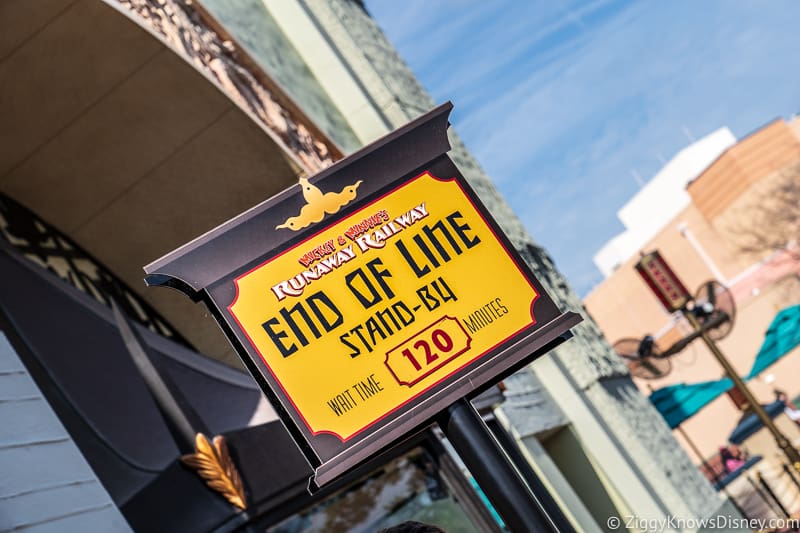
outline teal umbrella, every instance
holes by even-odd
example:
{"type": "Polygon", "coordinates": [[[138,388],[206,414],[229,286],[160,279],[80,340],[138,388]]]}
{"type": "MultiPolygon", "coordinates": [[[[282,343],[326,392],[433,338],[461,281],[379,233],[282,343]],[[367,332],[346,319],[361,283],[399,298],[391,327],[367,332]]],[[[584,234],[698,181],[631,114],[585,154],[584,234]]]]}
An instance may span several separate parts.
{"type": "Polygon", "coordinates": [[[668,425],[673,429],[677,427],[684,421],[698,412],[705,406],[732,387],[734,383],[728,378],[691,384],[680,383],[657,389],[650,395],[649,399],[664,418],[668,425]]]}
{"type": "Polygon", "coordinates": [[[800,344],[800,304],[781,310],[773,320],[766,333],[764,342],[756,356],[752,369],[745,379],[749,380],[755,377],[800,344]]]}
{"type": "MultiPolygon", "coordinates": [[[[675,428],[732,387],[734,383],[728,378],[691,384],[681,383],[661,388],[652,392],[649,398],[671,428],[675,428]]],[[[742,378],[747,381],[755,377],[800,344],[800,304],[782,310],[775,316],[765,335],[765,339],[755,358],[753,366],[749,374],[742,378]]]]}

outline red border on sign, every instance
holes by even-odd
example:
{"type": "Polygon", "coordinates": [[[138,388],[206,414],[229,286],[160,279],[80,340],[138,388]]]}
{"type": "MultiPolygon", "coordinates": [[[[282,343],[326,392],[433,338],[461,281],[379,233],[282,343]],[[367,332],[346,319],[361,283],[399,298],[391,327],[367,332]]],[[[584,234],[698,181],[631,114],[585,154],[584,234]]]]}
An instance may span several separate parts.
{"type": "Polygon", "coordinates": [[[533,312],[534,306],[540,295],[510,253],[492,226],[486,219],[471,197],[464,189],[456,177],[445,179],[436,177],[427,170],[385,193],[359,209],[357,212],[363,211],[388,196],[422,178],[428,176],[433,179],[442,182],[449,182],[454,181],[509,258],[535,294],[530,306],[530,312],[531,322],[514,332],[495,344],[473,359],[457,367],[427,387],[419,390],[416,394],[387,412],[358,429],[346,438],[333,431],[327,430],[315,431],[311,426],[288,392],[283,384],[264,356],[232,310],[239,297],[239,280],[315,238],[331,226],[326,227],[277,255],[250,269],[233,280],[235,287],[235,297],[227,309],[252,347],[259,355],[275,381],[280,387],[284,396],[291,404],[295,412],[301,418],[312,435],[328,434],[336,437],[344,443],[358,435],[368,428],[381,421],[467,366],[479,360],[502,344],[536,323],[536,319],[533,312]]]}

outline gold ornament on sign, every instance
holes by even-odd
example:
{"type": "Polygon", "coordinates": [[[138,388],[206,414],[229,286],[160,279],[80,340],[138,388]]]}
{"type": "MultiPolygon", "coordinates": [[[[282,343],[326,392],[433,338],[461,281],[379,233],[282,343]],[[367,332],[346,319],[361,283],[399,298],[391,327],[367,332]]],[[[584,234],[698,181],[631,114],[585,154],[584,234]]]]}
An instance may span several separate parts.
{"type": "Polygon", "coordinates": [[[286,228],[296,231],[314,223],[321,221],[326,214],[333,214],[337,212],[344,206],[356,198],[356,191],[362,180],[345,187],[340,193],[332,192],[324,193],[317,187],[309,182],[307,178],[300,178],[299,181],[306,204],[301,209],[299,215],[287,219],[285,223],[278,225],[276,229],[286,228]]]}
{"type": "Polygon", "coordinates": [[[209,442],[206,436],[201,433],[197,433],[195,440],[196,453],[183,455],[180,460],[186,465],[195,470],[200,477],[205,480],[208,486],[221,494],[232,504],[241,509],[246,509],[246,504],[244,488],[241,478],[229,453],[224,437],[220,436],[214,437],[213,444],[209,442]]]}

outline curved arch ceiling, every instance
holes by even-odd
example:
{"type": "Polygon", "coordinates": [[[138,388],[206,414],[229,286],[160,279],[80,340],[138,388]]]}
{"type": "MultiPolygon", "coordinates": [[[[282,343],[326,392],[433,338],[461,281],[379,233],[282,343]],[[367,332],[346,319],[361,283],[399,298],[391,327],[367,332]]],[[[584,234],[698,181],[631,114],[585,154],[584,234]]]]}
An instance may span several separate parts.
{"type": "Polygon", "coordinates": [[[25,205],[78,242],[151,303],[202,351],[230,363],[237,360],[203,308],[170,291],[144,288],[142,266],[296,182],[298,175],[308,172],[306,162],[287,150],[282,142],[228,96],[197,69],[155,37],[152,28],[142,29],[116,2],[96,0],[2,0],[0,10],[0,190],[25,205]]]}

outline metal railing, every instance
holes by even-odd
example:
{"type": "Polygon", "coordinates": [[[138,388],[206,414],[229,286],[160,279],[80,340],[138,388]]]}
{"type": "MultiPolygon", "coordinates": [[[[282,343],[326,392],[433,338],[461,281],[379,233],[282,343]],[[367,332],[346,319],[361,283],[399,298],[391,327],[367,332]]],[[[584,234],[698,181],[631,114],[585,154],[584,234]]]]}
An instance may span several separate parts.
{"type": "Polygon", "coordinates": [[[99,261],[63,233],[11,198],[0,192],[0,235],[17,253],[110,308],[112,297],[129,317],[152,331],[193,349],[192,345],[161,315],[99,261]]]}

